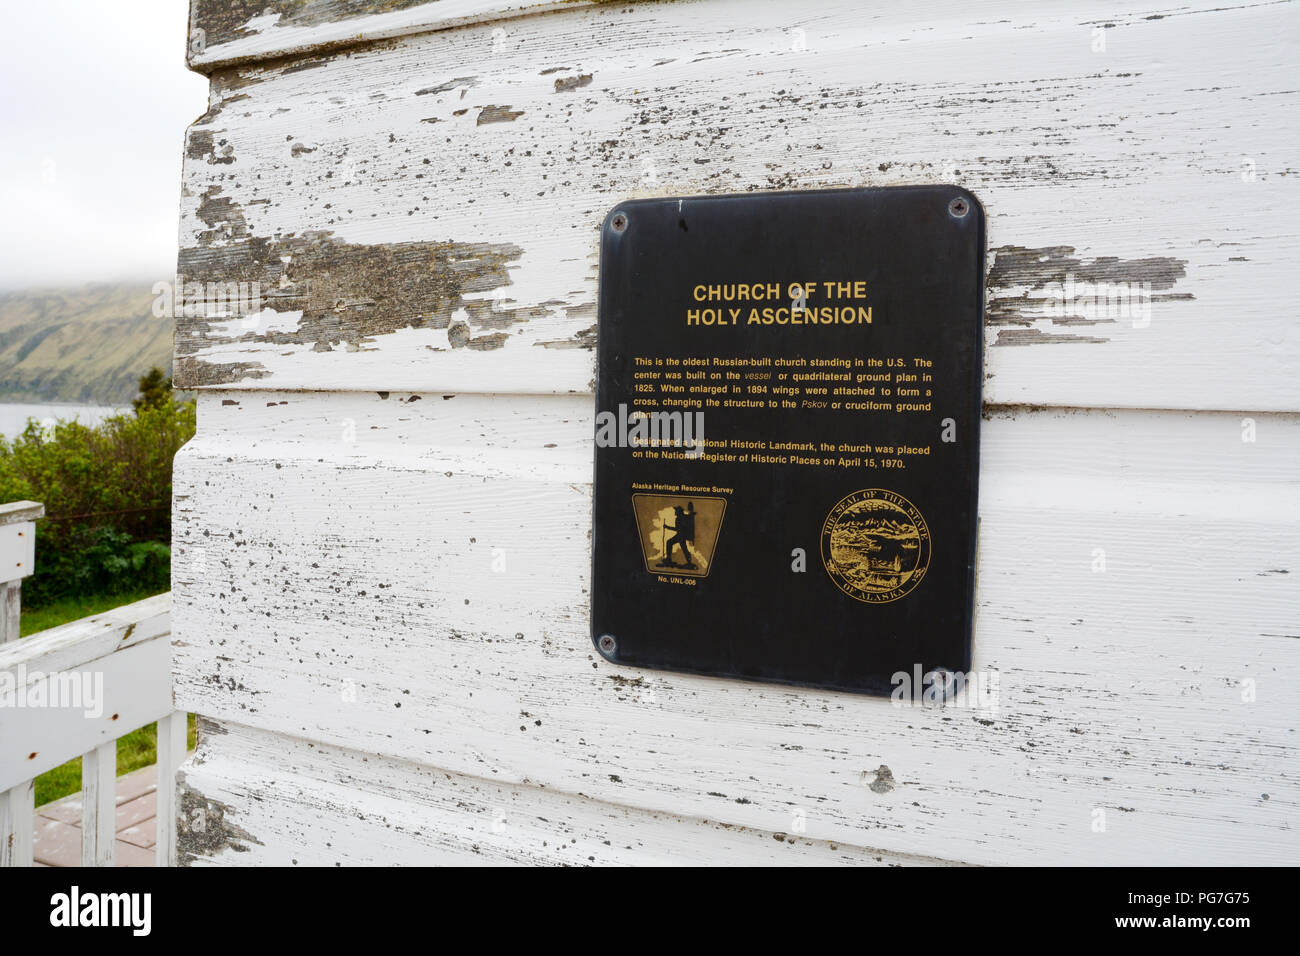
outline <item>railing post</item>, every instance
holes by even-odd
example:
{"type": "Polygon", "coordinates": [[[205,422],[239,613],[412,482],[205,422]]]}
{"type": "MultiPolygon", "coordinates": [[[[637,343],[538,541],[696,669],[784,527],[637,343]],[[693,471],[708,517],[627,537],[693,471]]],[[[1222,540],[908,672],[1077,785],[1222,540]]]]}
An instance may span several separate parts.
{"type": "Polygon", "coordinates": [[[0,584],[0,644],[13,640],[17,640],[20,635],[21,617],[21,582],[15,581],[0,584]]]}
{"type": "Polygon", "coordinates": [[[180,710],[158,720],[157,726],[156,849],[156,865],[160,867],[175,866],[177,858],[176,827],[177,806],[176,795],[176,773],[187,752],[187,714],[180,710]]]}
{"type": "MultiPolygon", "coordinates": [[[[28,501],[19,501],[0,505],[0,645],[18,640],[21,632],[21,579],[34,571],[35,543],[35,520],[44,515],[44,504],[28,501]]],[[[0,867],[31,866],[33,861],[34,799],[35,780],[31,779],[0,793],[0,867]]]]}
{"type": "Polygon", "coordinates": [[[33,778],[0,793],[0,867],[29,867],[33,865],[34,803],[35,782],[33,778]]]}
{"type": "Polygon", "coordinates": [[[0,505],[0,645],[20,638],[20,624],[21,579],[34,571],[35,546],[35,520],[44,515],[44,504],[28,501],[19,501],[0,505]]]}
{"type": "Polygon", "coordinates": [[[82,755],[82,867],[114,866],[115,857],[116,803],[116,740],[111,740],[82,755]]]}

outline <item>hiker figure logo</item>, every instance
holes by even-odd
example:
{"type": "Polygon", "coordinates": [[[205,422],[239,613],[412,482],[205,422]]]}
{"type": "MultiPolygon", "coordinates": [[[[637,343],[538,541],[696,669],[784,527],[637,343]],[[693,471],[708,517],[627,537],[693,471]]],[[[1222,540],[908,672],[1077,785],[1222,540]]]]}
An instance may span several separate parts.
{"type": "Polygon", "coordinates": [[[931,552],[930,531],[919,510],[901,495],[882,489],[864,489],[845,497],[832,508],[823,526],[821,538],[821,556],[827,572],[836,585],[849,596],[867,603],[887,603],[903,597],[919,585],[928,568],[931,552]]]}
{"type": "Polygon", "coordinates": [[[633,494],[633,505],[646,568],[651,573],[704,577],[709,573],[725,509],[725,498],[697,496],[633,494]]]}

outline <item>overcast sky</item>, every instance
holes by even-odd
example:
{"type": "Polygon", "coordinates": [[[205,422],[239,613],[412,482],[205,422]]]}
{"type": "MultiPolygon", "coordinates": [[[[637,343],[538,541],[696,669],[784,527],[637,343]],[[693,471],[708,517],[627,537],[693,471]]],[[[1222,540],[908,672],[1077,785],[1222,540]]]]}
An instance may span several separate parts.
{"type": "Polygon", "coordinates": [[[184,68],[188,0],[32,0],[6,5],[4,52],[0,64],[0,290],[131,278],[151,282],[174,276],[183,130],[206,110],[207,79],[184,68]]]}

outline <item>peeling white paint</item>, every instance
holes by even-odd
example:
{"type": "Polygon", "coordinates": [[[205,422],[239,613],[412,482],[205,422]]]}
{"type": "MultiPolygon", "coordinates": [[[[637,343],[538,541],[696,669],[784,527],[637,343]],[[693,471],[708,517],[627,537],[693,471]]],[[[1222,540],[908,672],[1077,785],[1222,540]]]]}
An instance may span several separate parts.
{"type": "Polygon", "coordinates": [[[208,334],[216,337],[239,338],[250,335],[263,335],[280,332],[292,333],[297,329],[298,322],[303,316],[302,310],[294,310],[278,311],[268,307],[256,312],[252,312],[229,320],[208,323],[208,334]]]}
{"type": "Polygon", "coordinates": [[[270,13],[251,17],[244,25],[242,30],[253,33],[261,33],[274,27],[279,21],[282,15],[279,13],[270,13]]]}
{"type": "MultiPolygon", "coordinates": [[[[1300,382],[1288,358],[1300,350],[1300,327],[1275,307],[1289,295],[1278,271],[1300,255],[1300,231],[1275,216],[1296,197],[1292,144],[1300,137],[1288,45],[1275,38],[1282,8],[1242,6],[1148,19],[1106,3],[1080,5],[1074,14],[1015,5],[996,17],[948,8],[928,20],[902,10],[873,13],[831,2],[803,19],[808,49],[777,47],[794,22],[786,4],[716,2],[593,8],[509,21],[510,50],[494,56],[486,27],[409,36],[390,48],[358,48],[310,69],[245,67],[226,107],[201,127],[227,143],[235,162],[186,161],[181,245],[199,245],[211,227],[196,216],[201,196],[214,185],[238,207],[255,236],[278,237],[322,229],[351,244],[454,241],[509,243],[524,250],[508,267],[510,283],[485,295],[547,310],[547,316],[509,327],[504,348],[531,352],[536,342],[572,340],[593,324],[597,232],[606,210],[629,196],[955,181],[976,191],[988,210],[990,247],[1070,245],[1084,258],[1168,256],[1188,264],[1170,299],[1153,301],[1149,319],[1068,328],[1108,339],[1104,344],[989,349],[987,397],[997,403],[1287,410],[1300,406],[1300,382]],[[592,84],[556,94],[552,67],[593,74],[592,84]],[[515,121],[477,126],[477,114],[490,103],[523,111],[515,121]],[[1092,22],[1114,22],[1104,56],[1089,48],[1092,22]],[[1224,46],[1254,49],[1249,69],[1224,64],[1224,46]],[[1259,175],[1242,182],[1241,154],[1249,153],[1259,175]],[[475,78],[440,93],[417,93],[466,76],[475,78]],[[298,142],[315,149],[293,157],[298,142]]],[[[586,389],[592,369],[551,350],[528,356],[531,370],[513,387],[525,391],[586,389]]],[[[248,382],[264,387],[316,387],[320,373],[346,388],[353,380],[313,366],[314,352],[248,382]]],[[[413,352],[390,363],[414,387],[444,387],[455,363],[413,352]]],[[[1031,315],[1022,327],[1060,333],[1063,328],[1031,315]]]]}

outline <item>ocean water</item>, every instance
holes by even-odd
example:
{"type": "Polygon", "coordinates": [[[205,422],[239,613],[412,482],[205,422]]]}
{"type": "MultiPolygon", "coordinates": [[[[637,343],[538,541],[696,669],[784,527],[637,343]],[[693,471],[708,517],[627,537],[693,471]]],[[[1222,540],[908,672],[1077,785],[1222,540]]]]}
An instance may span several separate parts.
{"type": "Polygon", "coordinates": [[[34,418],[43,424],[51,424],[57,420],[75,420],[87,425],[93,425],[112,415],[130,409],[91,405],[51,403],[35,404],[0,404],[0,436],[12,438],[22,433],[29,418],[34,418]]]}

